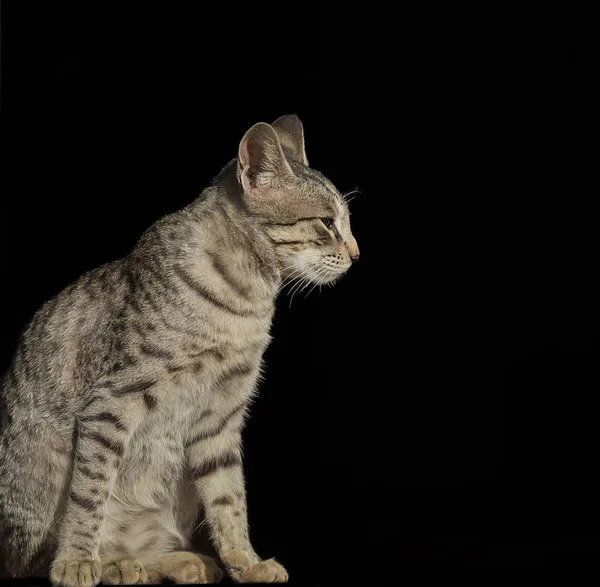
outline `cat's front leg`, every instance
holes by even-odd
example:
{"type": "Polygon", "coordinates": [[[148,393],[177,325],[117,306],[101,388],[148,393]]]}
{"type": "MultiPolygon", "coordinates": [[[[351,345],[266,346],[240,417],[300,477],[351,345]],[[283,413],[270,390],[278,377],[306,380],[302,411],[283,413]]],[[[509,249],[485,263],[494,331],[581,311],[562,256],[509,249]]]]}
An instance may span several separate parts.
{"type": "Polygon", "coordinates": [[[61,524],[57,551],[50,570],[50,578],[53,584],[62,587],[91,587],[100,581],[101,566],[98,554],[100,534],[105,515],[106,505],[114,486],[121,461],[132,436],[148,409],[149,402],[143,400],[151,391],[150,379],[140,379],[134,382],[123,382],[109,381],[100,383],[88,397],[77,418],[77,435],[71,484],[61,524]]]}
{"type": "Polygon", "coordinates": [[[275,559],[261,560],[254,550],[249,539],[248,521],[241,452],[241,429],[243,418],[243,410],[241,406],[238,410],[203,427],[191,438],[187,448],[188,460],[193,472],[195,485],[203,505],[213,542],[228,573],[237,582],[247,583],[258,582],[288,582],[288,573],[275,559]]]}

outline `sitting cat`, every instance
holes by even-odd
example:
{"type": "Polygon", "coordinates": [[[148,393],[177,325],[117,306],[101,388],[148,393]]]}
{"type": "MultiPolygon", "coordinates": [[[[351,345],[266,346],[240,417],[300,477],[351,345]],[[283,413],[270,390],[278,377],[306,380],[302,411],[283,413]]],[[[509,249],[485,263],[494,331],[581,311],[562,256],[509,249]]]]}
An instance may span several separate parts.
{"type": "Polygon", "coordinates": [[[244,134],[237,155],[191,205],[159,220],[145,232],[129,255],[85,274],[40,308],[26,328],[1,386],[0,521],[6,566],[14,574],[42,574],[63,587],[89,587],[101,581],[108,584],[159,582],[198,583],[219,581],[222,574],[213,559],[189,550],[199,521],[207,530],[225,571],[237,582],[286,582],[289,574],[277,561],[259,559],[249,540],[241,448],[241,430],[260,375],[262,356],[269,342],[276,297],[286,279],[299,279],[315,284],[331,283],[341,277],[360,254],[351,231],[347,203],[330,181],[307,165],[301,121],[295,116],[283,116],[271,125],[259,122],[244,134]]]}

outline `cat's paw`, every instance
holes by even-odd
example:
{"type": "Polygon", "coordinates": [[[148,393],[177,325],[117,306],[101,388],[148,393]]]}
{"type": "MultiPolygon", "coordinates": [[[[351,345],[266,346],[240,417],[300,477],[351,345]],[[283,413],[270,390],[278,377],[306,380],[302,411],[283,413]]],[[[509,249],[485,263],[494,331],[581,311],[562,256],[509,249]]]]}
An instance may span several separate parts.
{"type": "Polygon", "coordinates": [[[204,564],[204,574],[207,579],[207,583],[217,583],[221,581],[223,577],[224,573],[217,564],[215,560],[211,557],[203,555],[198,555],[204,564]]]}
{"type": "Polygon", "coordinates": [[[160,583],[166,579],[177,584],[198,584],[215,583],[221,580],[223,573],[214,560],[210,557],[190,552],[173,552],[162,555],[152,564],[148,568],[148,583],[160,583]]]}
{"type": "Polygon", "coordinates": [[[198,562],[186,562],[188,563],[183,563],[173,572],[171,577],[174,582],[178,584],[202,584],[218,582],[222,576],[220,572],[213,572],[203,564],[198,562]]]}
{"type": "Polygon", "coordinates": [[[237,582],[244,583],[284,583],[288,581],[289,576],[285,568],[274,559],[270,559],[262,561],[251,566],[242,572],[235,578],[237,582]]]}
{"type": "Polygon", "coordinates": [[[111,558],[107,559],[102,559],[102,564],[101,581],[103,584],[116,585],[128,585],[143,584],[148,582],[148,575],[146,570],[142,564],[138,559],[126,558],[111,558]]]}
{"type": "Polygon", "coordinates": [[[101,567],[100,560],[96,558],[78,559],[61,558],[54,561],[51,568],[50,577],[51,583],[57,587],[92,587],[98,584],[101,576],[101,567]]]}

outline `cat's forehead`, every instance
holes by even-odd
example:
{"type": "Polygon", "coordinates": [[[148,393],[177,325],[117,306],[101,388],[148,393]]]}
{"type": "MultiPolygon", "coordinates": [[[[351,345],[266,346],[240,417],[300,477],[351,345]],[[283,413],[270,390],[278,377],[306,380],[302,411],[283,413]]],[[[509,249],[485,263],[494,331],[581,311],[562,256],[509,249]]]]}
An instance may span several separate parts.
{"type": "Polygon", "coordinates": [[[300,181],[299,190],[302,198],[311,201],[314,206],[322,210],[325,215],[335,217],[343,216],[347,214],[347,205],[339,191],[331,181],[318,171],[304,166],[293,165],[293,171],[300,181]]]}

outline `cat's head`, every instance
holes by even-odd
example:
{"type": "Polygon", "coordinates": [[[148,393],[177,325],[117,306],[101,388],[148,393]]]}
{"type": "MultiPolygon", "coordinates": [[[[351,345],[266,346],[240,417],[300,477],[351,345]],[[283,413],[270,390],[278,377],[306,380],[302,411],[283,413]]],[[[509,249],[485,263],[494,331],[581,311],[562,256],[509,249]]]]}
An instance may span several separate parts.
{"type": "Polygon", "coordinates": [[[272,124],[258,123],[247,131],[240,143],[237,162],[237,178],[243,188],[245,200],[253,215],[260,218],[265,232],[275,249],[276,263],[283,277],[306,279],[315,284],[330,283],[342,276],[359,256],[358,245],[351,231],[348,205],[344,198],[330,181],[317,171],[309,167],[305,152],[303,126],[296,115],[287,115],[279,118],[272,124]]]}

